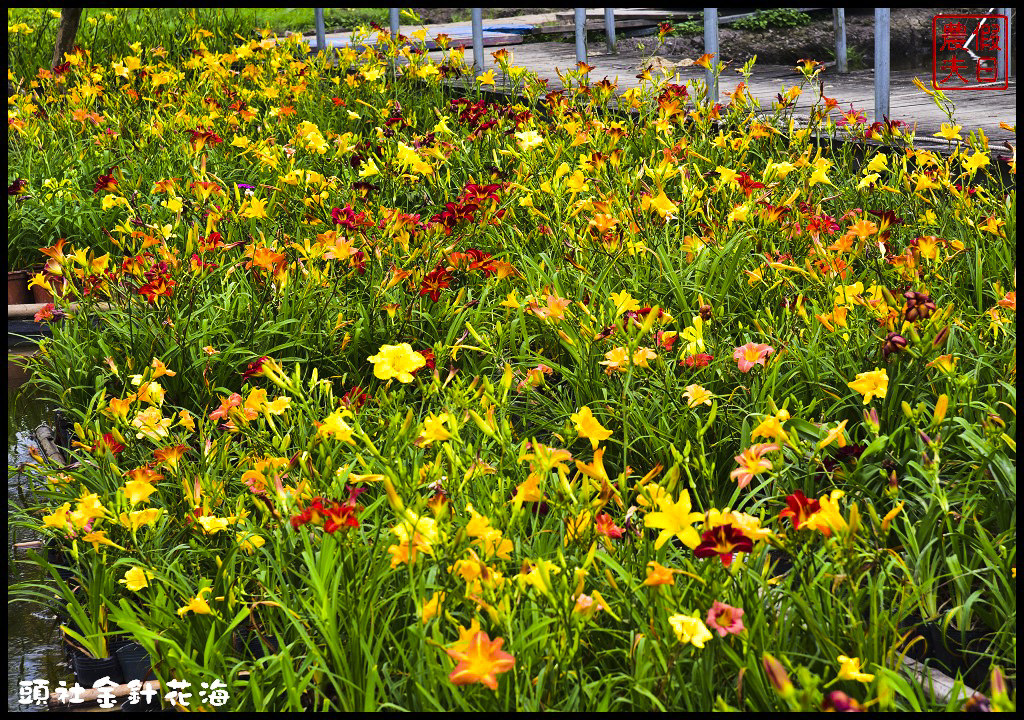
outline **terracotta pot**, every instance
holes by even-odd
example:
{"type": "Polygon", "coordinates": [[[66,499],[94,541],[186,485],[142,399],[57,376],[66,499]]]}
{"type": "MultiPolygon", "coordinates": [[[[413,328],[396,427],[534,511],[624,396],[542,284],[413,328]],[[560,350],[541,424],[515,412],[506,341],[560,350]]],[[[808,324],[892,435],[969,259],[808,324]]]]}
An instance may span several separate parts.
{"type": "Polygon", "coordinates": [[[30,302],[31,296],[28,286],[29,275],[28,271],[22,270],[8,272],[8,305],[26,304],[30,302]]]}
{"type": "Polygon", "coordinates": [[[34,303],[54,303],[54,298],[50,291],[39,285],[36,285],[31,288],[34,303]]]}
{"type": "MultiPolygon", "coordinates": [[[[39,285],[33,285],[30,290],[33,298],[33,302],[38,303],[54,303],[54,296],[50,291],[39,285]]],[[[43,273],[44,265],[38,265],[28,270],[30,277],[37,273],[43,273]]]]}

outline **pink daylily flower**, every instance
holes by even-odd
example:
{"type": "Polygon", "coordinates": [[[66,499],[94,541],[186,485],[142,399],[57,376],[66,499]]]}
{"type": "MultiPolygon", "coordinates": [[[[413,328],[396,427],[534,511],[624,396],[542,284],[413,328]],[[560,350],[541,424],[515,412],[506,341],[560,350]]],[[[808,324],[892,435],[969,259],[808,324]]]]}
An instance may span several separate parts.
{"type": "Polygon", "coordinates": [[[739,369],[742,373],[748,373],[753,366],[758,364],[764,366],[766,359],[775,350],[772,346],[765,344],[758,344],[750,342],[745,345],[735,348],[733,357],[737,360],[739,369]]]}

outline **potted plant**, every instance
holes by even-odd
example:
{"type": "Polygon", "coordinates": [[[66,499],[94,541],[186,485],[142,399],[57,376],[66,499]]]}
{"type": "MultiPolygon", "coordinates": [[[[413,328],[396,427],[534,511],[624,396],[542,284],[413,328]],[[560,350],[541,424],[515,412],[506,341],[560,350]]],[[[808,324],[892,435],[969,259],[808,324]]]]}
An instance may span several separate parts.
{"type": "Polygon", "coordinates": [[[8,305],[13,305],[24,304],[28,302],[31,296],[28,286],[29,278],[29,274],[27,270],[14,270],[8,272],[8,305]]]}
{"type": "Polygon", "coordinates": [[[68,618],[68,623],[62,627],[63,638],[71,650],[76,679],[83,687],[91,688],[100,678],[107,677],[118,684],[125,682],[114,649],[109,626],[105,599],[116,592],[113,577],[104,566],[101,556],[93,556],[91,564],[79,579],[82,584],[74,588],[60,576],[55,568],[51,566],[51,573],[56,581],[56,591],[62,603],[62,609],[68,618]]]}

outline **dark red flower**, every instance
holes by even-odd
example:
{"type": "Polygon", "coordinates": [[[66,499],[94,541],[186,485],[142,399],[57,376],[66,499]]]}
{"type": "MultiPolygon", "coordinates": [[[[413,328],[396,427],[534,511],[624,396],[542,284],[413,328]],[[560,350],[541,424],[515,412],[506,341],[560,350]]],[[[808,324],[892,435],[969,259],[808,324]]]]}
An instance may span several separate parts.
{"type": "Polygon", "coordinates": [[[263,371],[262,368],[263,364],[269,359],[268,356],[262,356],[248,364],[245,371],[243,373],[242,378],[243,382],[254,376],[258,377],[262,376],[263,371]]]}
{"type": "Polygon", "coordinates": [[[701,537],[702,542],[694,551],[695,556],[703,558],[719,557],[723,565],[727,567],[731,564],[734,552],[750,552],[753,547],[752,540],[730,524],[718,526],[703,533],[701,537]]]}
{"type": "Polygon", "coordinates": [[[677,334],[666,336],[665,331],[658,330],[655,335],[656,339],[656,344],[667,351],[671,351],[673,346],[678,338],[677,334]]]}
{"type": "Polygon", "coordinates": [[[690,368],[699,368],[706,367],[713,359],[713,355],[702,353],[689,356],[680,361],[680,365],[690,368]]]}
{"type": "Polygon", "coordinates": [[[18,178],[8,187],[8,195],[19,195],[23,193],[23,189],[27,184],[27,180],[18,178]]]}
{"type": "Polygon", "coordinates": [[[350,489],[350,497],[344,503],[337,501],[327,501],[321,497],[313,498],[303,511],[290,519],[293,529],[306,524],[323,525],[326,532],[331,534],[346,527],[359,527],[359,523],[356,513],[358,509],[355,499],[361,491],[350,489]]]}
{"type": "Polygon", "coordinates": [[[782,510],[779,514],[780,518],[790,517],[792,520],[793,528],[798,529],[814,514],[820,510],[820,503],[816,500],[810,500],[804,495],[802,491],[798,490],[786,498],[787,508],[782,510]]]}
{"type": "Polygon", "coordinates": [[[328,533],[332,534],[338,530],[348,527],[359,527],[359,522],[355,515],[355,505],[348,502],[343,504],[335,501],[329,508],[325,509],[325,515],[324,530],[328,533]]]}
{"type": "Polygon", "coordinates": [[[356,213],[353,209],[350,204],[346,204],[344,208],[332,208],[332,218],[334,223],[348,230],[353,230],[364,227],[368,224],[365,213],[363,212],[356,213]]]}
{"type": "Polygon", "coordinates": [[[95,194],[101,191],[107,191],[111,192],[117,189],[118,182],[112,175],[102,175],[97,178],[93,191],[95,194]]]}
{"type": "Polygon", "coordinates": [[[126,449],[124,445],[118,442],[114,437],[112,433],[105,433],[97,443],[92,447],[91,452],[96,453],[105,449],[109,450],[112,454],[116,454],[120,453],[126,449]]]}
{"type": "MultiPolygon", "coordinates": [[[[426,349],[418,352],[425,358],[426,363],[425,366],[428,370],[432,372],[436,367],[436,363],[434,354],[431,349],[426,349]]],[[[412,373],[415,374],[416,370],[412,373]]]]}
{"type": "Polygon", "coordinates": [[[163,296],[170,297],[173,293],[173,288],[176,283],[163,277],[156,277],[147,284],[142,286],[138,289],[138,293],[145,296],[150,303],[156,303],[157,297],[163,296]]]}
{"type": "Polygon", "coordinates": [[[223,139],[213,132],[200,127],[196,130],[185,130],[191,137],[191,142],[195,148],[202,148],[205,143],[216,144],[222,143],[223,139]]]}
{"type": "Polygon", "coordinates": [[[595,525],[596,532],[611,538],[617,539],[622,537],[624,530],[614,524],[613,518],[608,513],[601,513],[596,516],[595,525]]]}
{"type": "Polygon", "coordinates": [[[34,320],[36,323],[45,322],[50,322],[62,319],[66,316],[64,312],[56,308],[53,303],[47,303],[34,315],[34,320]]]}
{"type": "Polygon", "coordinates": [[[863,709],[859,702],[839,690],[828,693],[823,702],[822,710],[826,712],[863,712],[863,709]]]}
{"type": "Polygon", "coordinates": [[[419,296],[428,295],[435,304],[439,299],[441,290],[449,287],[452,276],[453,275],[439,264],[423,280],[420,289],[419,296]]]}
{"type": "Polygon", "coordinates": [[[341,399],[341,403],[346,407],[357,410],[363,406],[370,397],[361,387],[357,385],[345,392],[341,399]]]}

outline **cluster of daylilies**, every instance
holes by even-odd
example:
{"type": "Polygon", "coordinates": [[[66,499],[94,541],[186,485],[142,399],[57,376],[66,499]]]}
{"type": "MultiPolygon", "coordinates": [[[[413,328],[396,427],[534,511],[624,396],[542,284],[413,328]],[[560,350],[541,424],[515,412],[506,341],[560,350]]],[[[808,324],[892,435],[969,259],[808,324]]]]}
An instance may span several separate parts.
{"type": "Polygon", "coordinates": [[[72,566],[67,605],[102,592],[103,612],[78,629],[83,638],[129,633],[150,652],[157,676],[224,679],[240,708],[265,709],[919,709],[939,707],[926,685],[902,669],[925,621],[985,636],[987,701],[1011,708],[1000,672],[1015,676],[1015,440],[1015,161],[953,123],[943,127],[947,153],[916,149],[911,129],[842,112],[821,92],[819,63],[804,63],[775,107],[758,110],[742,84],[723,104],[708,104],[703,83],[645,72],[626,92],[575,67],[553,89],[498,52],[499,71],[473,78],[459,48],[426,53],[421,33],[312,58],[302,39],[268,37],[217,49],[197,30],[191,57],[177,64],[140,42],[131,57],[98,58],[81,51],[32,78],[9,77],[9,215],[44,211],[53,194],[102,214],[103,236],[46,239],[34,281],[56,297],[36,318],[53,328],[32,368],[36,379],[76,419],[72,467],[39,464],[38,504],[19,512],[72,566]],[[793,117],[792,98],[816,93],[810,120],[793,117]]]}

